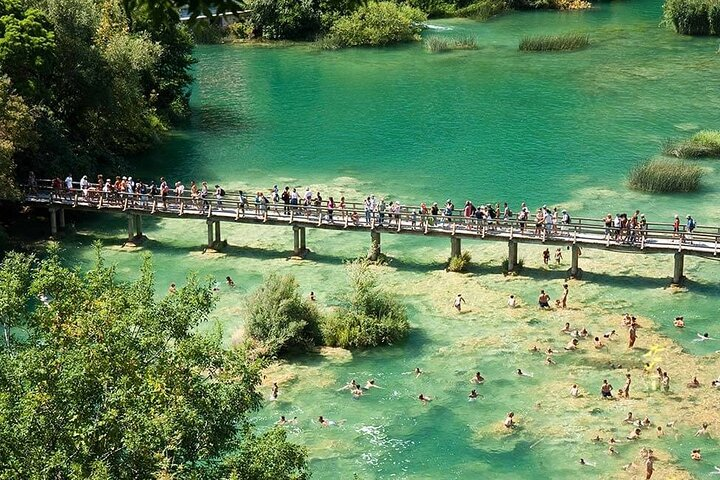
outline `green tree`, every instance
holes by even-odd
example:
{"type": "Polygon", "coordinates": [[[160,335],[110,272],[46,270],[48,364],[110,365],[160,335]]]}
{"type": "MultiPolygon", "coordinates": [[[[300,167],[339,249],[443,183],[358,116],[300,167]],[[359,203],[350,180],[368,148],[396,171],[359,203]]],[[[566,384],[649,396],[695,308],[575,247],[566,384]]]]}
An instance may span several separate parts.
{"type": "MultiPolygon", "coordinates": [[[[179,291],[156,300],[151,261],[146,257],[135,282],[118,282],[114,267],[105,265],[99,253],[95,266],[87,273],[61,265],[58,247],[54,245],[32,275],[30,295],[45,294],[48,302],[30,302],[25,318],[27,338],[16,338],[0,355],[0,478],[111,479],[164,478],[192,479],[232,477],[235,464],[265,465],[280,452],[287,452],[286,470],[273,478],[283,479],[306,478],[305,450],[286,442],[280,433],[256,435],[247,421],[246,414],[260,405],[261,397],[256,391],[263,362],[248,359],[242,349],[222,349],[220,332],[202,336],[195,327],[206,320],[215,300],[209,284],[191,276],[179,291]]],[[[19,304],[25,298],[21,295],[9,303],[19,304]]]]}
{"type": "Polygon", "coordinates": [[[320,340],[319,327],[319,313],[315,305],[308,300],[302,299],[298,291],[298,284],[294,277],[271,274],[264,282],[249,298],[247,304],[246,331],[247,335],[259,343],[261,351],[267,356],[273,356],[291,349],[306,350],[311,348],[320,340]]]}
{"type": "Polygon", "coordinates": [[[9,78],[0,75],[0,197],[7,199],[16,198],[19,194],[15,180],[15,171],[14,154],[17,148],[28,148],[35,142],[34,128],[34,120],[30,110],[23,98],[16,94],[13,89],[9,78]]]}
{"type": "Polygon", "coordinates": [[[29,298],[28,292],[31,280],[31,268],[34,257],[30,255],[25,255],[14,252],[9,252],[0,264],[0,321],[2,321],[3,333],[6,348],[10,348],[10,329],[15,326],[23,324],[26,312],[26,308],[29,298]]]}

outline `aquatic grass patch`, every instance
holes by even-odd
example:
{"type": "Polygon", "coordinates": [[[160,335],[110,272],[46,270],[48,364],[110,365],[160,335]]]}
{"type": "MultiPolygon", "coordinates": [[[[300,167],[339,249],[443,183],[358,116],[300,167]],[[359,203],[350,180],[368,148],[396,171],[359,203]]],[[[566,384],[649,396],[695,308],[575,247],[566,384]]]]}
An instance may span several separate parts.
{"type": "Polygon", "coordinates": [[[567,33],[569,34],[551,35],[545,35],[527,36],[522,38],[519,43],[519,51],[572,51],[581,49],[587,47],[590,42],[588,34],[576,33],[567,33]]]}
{"type": "Polygon", "coordinates": [[[436,35],[432,35],[425,39],[425,49],[431,53],[441,53],[456,50],[470,50],[478,48],[477,39],[476,37],[470,35],[459,37],[453,37],[436,35]]]}
{"type": "Polygon", "coordinates": [[[630,170],[628,180],[630,188],[643,192],[656,193],[691,192],[699,188],[701,178],[704,172],[701,167],[684,161],[664,159],[656,159],[639,163],[630,170]]]}
{"type": "Polygon", "coordinates": [[[677,141],[670,141],[666,142],[663,148],[663,154],[680,158],[698,158],[713,157],[720,158],[720,131],[704,130],[693,135],[690,139],[677,141]]]}
{"type": "Polygon", "coordinates": [[[447,271],[452,272],[459,272],[457,273],[465,272],[470,264],[472,258],[470,253],[467,251],[463,251],[460,256],[452,257],[449,259],[448,264],[447,271]]]}
{"type": "Polygon", "coordinates": [[[678,33],[688,35],[707,36],[709,35],[716,36],[720,35],[720,0],[666,0],[663,5],[663,24],[671,27],[678,33]]]}

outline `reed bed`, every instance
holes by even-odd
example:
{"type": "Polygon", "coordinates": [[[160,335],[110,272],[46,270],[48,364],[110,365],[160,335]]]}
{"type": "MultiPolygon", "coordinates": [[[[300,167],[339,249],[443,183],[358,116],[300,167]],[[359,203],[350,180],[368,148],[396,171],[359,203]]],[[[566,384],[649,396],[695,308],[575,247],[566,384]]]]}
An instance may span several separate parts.
{"type": "Polygon", "coordinates": [[[441,36],[437,35],[432,35],[427,38],[424,43],[426,49],[431,53],[441,53],[456,50],[472,50],[478,48],[477,38],[471,35],[456,37],[441,36]]]}
{"type": "Polygon", "coordinates": [[[629,186],[635,190],[652,193],[692,192],[699,188],[701,178],[704,172],[701,167],[686,162],[675,160],[656,159],[643,162],[635,166],[629,173],[629,186]]]}
{"type": "Polygon", "coordinates": [[[687,140],[675,141],[668,141],[663,148],[663,154],[680,158],[702,158],[711,157],[720,158],[720,131],[703,130],[697,133],[687,140]]]}
{"type": "Polygon", "coordinates": [[[571,51],[586,48],[589,44],[589,35],[578,33],[570,33],[558,35],[547,35],[527,36],[522,38],[519,43],[519,51],[571,51]]]}

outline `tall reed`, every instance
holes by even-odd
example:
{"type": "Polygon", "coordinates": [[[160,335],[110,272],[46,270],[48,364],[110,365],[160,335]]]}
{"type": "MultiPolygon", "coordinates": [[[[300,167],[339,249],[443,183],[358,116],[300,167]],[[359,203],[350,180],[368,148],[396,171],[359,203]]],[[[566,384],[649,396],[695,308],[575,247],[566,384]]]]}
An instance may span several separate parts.
{"type": "Polygon", "coordinates": [[[631,169],[629,173],[629,185],[632,189],[652,193],[690,192],[697,190],[700,185],[700,181],[704,171],[701,167],[686,162],[675,160],[656,159],[642,162],[631,169]]]}
{"type": "Polygon", "coordinates": [[[680,158],[694,158],[713,157],[720,158],[720,131],[703,130],[693,135],[690,139],[677,141],[669,141],[664,145],[663,152],[665,155],[674,156],[680,158]]]}
{"type": "Polygon", "coordinates": [[[519,43],[519,50],[524,51],[570,51],[584,48],[589,45],[589,35],[578,33],[567,33],[569,34],[528,36],[522,38],[519,43]]]}

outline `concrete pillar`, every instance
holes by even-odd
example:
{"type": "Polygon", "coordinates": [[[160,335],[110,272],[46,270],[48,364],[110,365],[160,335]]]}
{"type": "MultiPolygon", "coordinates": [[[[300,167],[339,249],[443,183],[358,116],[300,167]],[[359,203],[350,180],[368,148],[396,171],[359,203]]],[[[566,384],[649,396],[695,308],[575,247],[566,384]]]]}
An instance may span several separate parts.
{"type": "Polygon", "coordinates": [[[579,266],[579,262],[580,248],[574,243],[571,248],[571,266],[570,273],[571,277],[577,277],[580,271],[579,266]]]}
{"type": "Polygon", "coordinates": [[[221,234],[220,221],[215,221],[214,232],[215,232],[215,236],[214,240],[217,245],[221,242],[221,234]]]}
{"type": "Polygon", "coordinates": [[[513,272],[517,266],[518,258],[518,242],[510,240],[508,243],[508,272],[513,272]]]}
{"type": "Polygon", "coordinates": [[[381,240],[380,231],[373,229],[371,232],[371,246],[369,254],[368,259],[372,261],[377,261],[380,255],[381,251],[381,240]]]}
{"type": "Polygon", "coordinates": [[[684,253],[680,252],[676,252],[674,255],[674,265],[673,278],[672,283],[679,286],[682,282],[684,277],[683,273],[684,269],[684,253]]]}
{"type": "Polygon", "coordinates": [[[300,243],[300,249],[303,254],[307,251],[306,242],[306,228],[304,227],[299,227],[300,243]]]}
{"type": "Polygon", "coordinates": [[[49,211],[50,222],[51,236],[56,236],[58,232],[57,225],[56,208],[50,208],[49,211]]]}
{"type": "Polygon", "coordinates": [[[454,236],[450,237],[451,243],[451,258],[458,257],[462,256],[461,255],[461,238],[454,236]]]}
{"type": "Polygon", "coordinates": [[[301,228],[296,225],[293,225],[293,255],[297,257],[302,255],[301,247],[301,238],[300,232],[301,228]]]}
{"type": "Polygon", "coordinates": [[[214,236],[213,231],[213,223],[211,220],[207,220],[208,236],[208,240],[207,247],[212,249],[213,245],[214,236]]]}
{"type": "Polygon", "coordinates": [[[132,240],[134,238],[135,232],[135,226],[134,217],[133,215],[129,215],[127,216],[128,222],[128,226],[127,230],[128,236],[128,240],[132,240]]]}
{"type": "Polygon", "coordinates": [[[58,224],[59,228],[64,229],[66,224],[65,223],[65,215],[64,210],[65,209],[61,208],[58,211],[58,224]]]}
{"type": "Polygon", "coordinates": [[[142,222],[142,216],[140,215],[134,215],[135,233],[136,237],[142,237],[143,235],[142,222]]]}

